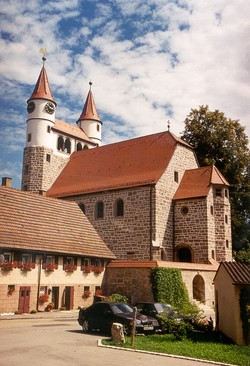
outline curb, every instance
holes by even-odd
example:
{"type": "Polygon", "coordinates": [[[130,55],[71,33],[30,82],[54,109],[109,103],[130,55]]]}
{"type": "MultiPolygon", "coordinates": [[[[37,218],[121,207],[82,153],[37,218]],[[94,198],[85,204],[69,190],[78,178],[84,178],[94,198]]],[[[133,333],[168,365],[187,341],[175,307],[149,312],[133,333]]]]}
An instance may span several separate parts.
{"type": "Polygon", "coordinates": [[[178,355],[169,354],[156,352],[153,352],[142,350],[133,349],[113,346],[105,345],[102,344],[102,339],[98,339],[97,344],[98,347],[101,347],[114,349],[127,351],[134,352],[142,353],[160,356],[165,357],[169,357],[179,359],[184,359],[192,361],[201,362],[213,365],[228,366],[236,366],[238,365],[229,364],[218,362],[208,360],[198,359],[195,358],[178,355]]]}

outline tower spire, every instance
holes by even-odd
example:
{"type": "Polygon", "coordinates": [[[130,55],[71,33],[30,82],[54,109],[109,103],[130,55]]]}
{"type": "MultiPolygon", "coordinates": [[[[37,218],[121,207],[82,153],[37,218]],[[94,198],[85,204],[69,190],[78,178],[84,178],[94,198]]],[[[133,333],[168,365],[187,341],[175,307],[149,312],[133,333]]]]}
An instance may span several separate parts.
{"type": "Polygon", "coordinates": [[[89,82],[89,90],[84,106],[81,114],[77,122],[79,122],[83,120],[94,120],[100,122],[102,122],[101,121],[97,112],[95,104],[93,95],[91,89],[91,88],[93,84],[90,80],[89,82]]]}
{"type": "Polygon", "coordinates": [[[28,102],[33,99],[44,99],[50,101],[52,101],[56,106],[56,102],[54,100],[50,87],[47,74],[45,67],[46,55],[46,48],[41,48],[39,52],[43,54],[42,61],[43,61],[43,65],[41,71],[34,89],[32,94],[28,101],[28,102]]]}

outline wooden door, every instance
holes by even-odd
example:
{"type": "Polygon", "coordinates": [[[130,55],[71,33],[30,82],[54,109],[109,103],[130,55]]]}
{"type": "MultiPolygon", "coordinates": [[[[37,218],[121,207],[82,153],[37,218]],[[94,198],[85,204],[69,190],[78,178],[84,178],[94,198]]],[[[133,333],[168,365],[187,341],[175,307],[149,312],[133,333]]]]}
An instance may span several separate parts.
{"type": "Polygon", "coordinates": [[[25,286],[27,287],[22,286],[20,287],[19,296],[18,311],[21,313],[29,313],[30,311],[30,286],[25,286]]]}
{"type": "Polygon", "coordinates": [[[74,286],[66,286],[65,289],[65,306],[67,310],[69,310],[73,309],[74,303],[74,286]]]}

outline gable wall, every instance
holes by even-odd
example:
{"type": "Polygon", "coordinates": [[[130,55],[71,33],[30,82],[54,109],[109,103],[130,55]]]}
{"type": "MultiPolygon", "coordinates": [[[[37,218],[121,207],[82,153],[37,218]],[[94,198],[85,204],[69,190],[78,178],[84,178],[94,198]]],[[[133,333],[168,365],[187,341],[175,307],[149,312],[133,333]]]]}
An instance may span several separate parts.
{"type": "MultiPolygon", "coordinates": [[[[197,168],[197,162],[193,151],[181,145],[177,145],[176,149],[170,162],[166,170],[158,182],[156,186],[156,229],[155,240],[163,249],[163,259],[171,261],[173,260],[173,204],[172,199],[177,189],[185,171],[185,170],[190,169],[197,168]],[[178,184],[174,179],[174,171],[178,172],[178,184]]],[[[154,259],[160,259],[159,257],[154,259]]]]}

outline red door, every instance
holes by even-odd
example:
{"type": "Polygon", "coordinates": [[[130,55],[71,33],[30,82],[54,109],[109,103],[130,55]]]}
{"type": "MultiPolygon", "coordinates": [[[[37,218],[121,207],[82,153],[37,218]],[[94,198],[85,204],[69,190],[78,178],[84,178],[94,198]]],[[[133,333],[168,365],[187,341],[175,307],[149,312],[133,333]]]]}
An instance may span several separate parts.
{"type": "Polygon", "coordinates": [[[18,311],[21,313],[29,313],[30,309],[30,288],[29,286],[27,287],[20,287],[19,296],[18,311]]]}

